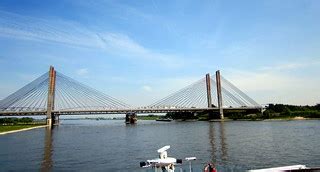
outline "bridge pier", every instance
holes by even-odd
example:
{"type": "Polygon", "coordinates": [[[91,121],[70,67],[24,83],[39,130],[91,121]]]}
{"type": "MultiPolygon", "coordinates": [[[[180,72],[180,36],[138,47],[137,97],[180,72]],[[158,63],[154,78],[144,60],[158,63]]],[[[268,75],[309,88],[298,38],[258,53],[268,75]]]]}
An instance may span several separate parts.
{"type": "Polygon", "coordinates": [[[46,123],[48,126],[52,126],[53,124],[52,123],[52,119],[50,118],[49,120],[47,117],[46,122],[46,123]]]}
{"type": "Polygon", "coordinates": [[[59,115],[52,114],[52,119],[51,117],[52,123],[52,125],[59,125],[59,121],[60,123],[59,119],[59,115]]]}
{"type": "Polygon", "coordinates": [[[55,118],[55,123],[53,124],[58,125],[60,124],[60,115],[57,115],[55,116],[56,120],[55,118]]]}
{"type": "Polygon", "coordinates": [[[52,113],[51,118],[47,118],[46,123],[48,126],[59,125],[60,121],[59,119],[59,115],[55,115],[53,114],[52,113]]]}
{"type": "Polygon", "coordinates": [[[125,121],[126,124],[135,124],[137,120],[137,116],[136,113],[132,112],[130,112],[126,114],[125,121]]]}
{"type": "Polygon", "coordinates": [[[221,84],[220,71],[218,71],[220,70],[216,71],[216,80],[217,94],[218,104],[220,119],[224,119],[223,109],[222,100],[222,93],[221,84]]]}

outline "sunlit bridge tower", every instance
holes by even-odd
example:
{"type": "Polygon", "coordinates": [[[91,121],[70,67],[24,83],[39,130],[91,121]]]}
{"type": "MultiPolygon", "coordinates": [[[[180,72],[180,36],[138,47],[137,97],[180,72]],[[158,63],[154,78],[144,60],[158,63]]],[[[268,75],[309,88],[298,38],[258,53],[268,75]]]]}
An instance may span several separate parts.
{"type": "Polygon", "coordinates": [[[56,71],[55,71],[53,66],[50,66],[49,73],[49,78],[48,91],[47,108],[47,114],[46,112],[47,118],[47,125],[51,126],[57,122],[55,118],[55,116],[53,112],[54,110],[55,93],[56,79],[56,71]]]}
{"type": "Polygon", "coordinates": [[[207,98],[208,108],[212,108],[212,104],[211,91],[211,87],[210,74],[208,74],[210,73],[206,74],[206,84],[207,98]]]}
{"type": "MultiPolygon", "coordinates": [[[[217,97],[217,104],[219,111],[219,115],[220,119],[224,119],[223,109],[222,100],[222,92],[221,85],[220,70],[216,71],[216,81],[217,97]]],[[[206,74],[206,84],[207,98],[208,108],[213,108],[212,104],[211,89],[211,84],[210,73],[206,74]]]]}
{"type": "Polygon", "coordinates": [[[217,95],[218,105],[220,118],[223,119],[224,117],[223,110],[222,99],[222,95],[221,82],[220,71],[218,71],[220,70],[216,71],[216,81],[217,95]]]}

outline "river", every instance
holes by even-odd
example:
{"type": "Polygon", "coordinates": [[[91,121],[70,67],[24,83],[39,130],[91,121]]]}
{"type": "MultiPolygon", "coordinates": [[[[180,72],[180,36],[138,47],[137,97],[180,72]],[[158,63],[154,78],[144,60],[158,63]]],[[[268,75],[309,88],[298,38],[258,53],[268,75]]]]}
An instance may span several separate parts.
{"type": "MultiPolygon", "coordinates": [[[[0,157],[1,171],[78,171],[154,171],[150,169],[141,169],[138,162],[158,157],[157,149],[166,145],[172,146],[168,152],[169,156],[184,159],[185,157],[196,156],[197,160],[193,162],[193,171],[200,171],[206,162],[213,162],[220,171],[242,171],[250,169],[273,167],[279,166],[301,164],[309,166],[320,166],[320,120],[284,121],[239,121],[217,122],[161,122],[140,120],[136,125],[125,125],[123,120],[61,120],[61,124],[52,130],[42,128],[0,136],[0,157]]],[[[176,172],[181,168],[187,172],[189,164],[185,164],[176,168],[176,172]]]]}

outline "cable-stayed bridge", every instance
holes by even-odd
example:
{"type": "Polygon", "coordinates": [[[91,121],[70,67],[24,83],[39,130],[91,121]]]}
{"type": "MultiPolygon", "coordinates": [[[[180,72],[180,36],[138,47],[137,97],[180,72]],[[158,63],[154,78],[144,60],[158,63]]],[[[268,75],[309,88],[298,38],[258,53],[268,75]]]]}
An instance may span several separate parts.
{"type": "Polygon", "coordinates": [[[101,114],[115,114],[138,113],[155,113],[178,112],[190,112],[213,111],[218,112],[223,119],[223,112],[227,110],[261,109],[262,107],[256,102],[240,90],[230,82],[221,76],[219,71],[216,72],[216,77],[212,79],[208,73],[205,77],[186,87],[150,105],[139,107],[134,107],[83,84],[59,72],[56,72],[52,66],[49,71],[9,96],[0,101],[0,116],[13,116],[46,115],[49,120],[58,115],[101,114]]]}

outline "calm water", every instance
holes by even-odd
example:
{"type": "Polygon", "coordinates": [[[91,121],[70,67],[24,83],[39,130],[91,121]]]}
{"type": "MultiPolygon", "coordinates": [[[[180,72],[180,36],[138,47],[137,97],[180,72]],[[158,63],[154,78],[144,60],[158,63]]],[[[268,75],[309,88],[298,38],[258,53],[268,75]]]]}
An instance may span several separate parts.
{"type": "MultiPolygon", "coordinates": [[[[139,167],[139,162],[157,157],[157,149],[165,145],[172,145],[168,155],[183,159],[189,156],[196,156],[197,160],[193,162],[194,171],[200,171],[206,162],[214,162],[220,171],[243,171],[248,169],[300,164],[311,166],[320,166],[320,121],[316,120],[298,121],[291,121],[223,122],[172,122],[138,121],[138,125],[126,126],[122,120],[63,120],[60,126],[55,127],[52,131],[44,128],[0,136],[0,171],[37,171],[41,170],[66,171],[148,171],[139,167]]],[[[185,163],[181,168],[186,171],[189,165],[185,163]]]]}

